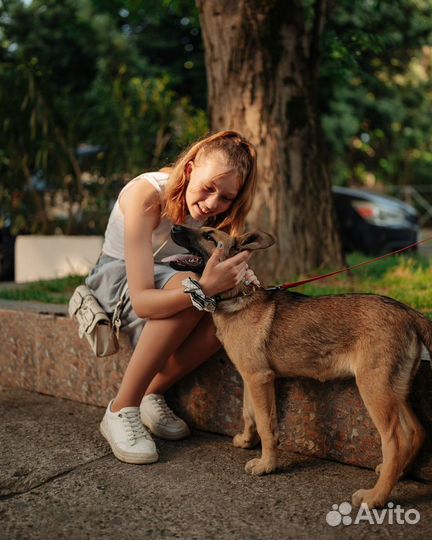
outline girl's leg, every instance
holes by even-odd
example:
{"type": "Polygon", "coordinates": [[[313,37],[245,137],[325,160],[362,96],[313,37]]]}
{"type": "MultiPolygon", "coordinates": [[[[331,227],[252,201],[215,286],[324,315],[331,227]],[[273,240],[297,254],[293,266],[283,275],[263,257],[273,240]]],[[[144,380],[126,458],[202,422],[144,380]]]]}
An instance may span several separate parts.
{"type": "Polygon", "coordinates": [[[187,338],[183,342],[177,350],[171,355],[163,368],[155,376],[147,388],[146,395],[151,394],[164,394],[172,385],[201,364],[209,358],[221,348],[221,344],[215,334],[215,327],[211,315],[206,313],[187,338]]]}
{"type": "MultiPolygon", "coordinates": [[[[146,322],[126,370],[118,393],[112,405],[113,413],[124,407],[139,406],[145,391],[155,376],[164,366],[170,356],[176,351],[205,314],[192,307],[178,313],[170,318],[162,319],[152,319],[146,322]]],[[[182,280],[191,274],[185,273],[178,273],[170,279],[165,288],[174,288],[179,287],[182,280]]]]}

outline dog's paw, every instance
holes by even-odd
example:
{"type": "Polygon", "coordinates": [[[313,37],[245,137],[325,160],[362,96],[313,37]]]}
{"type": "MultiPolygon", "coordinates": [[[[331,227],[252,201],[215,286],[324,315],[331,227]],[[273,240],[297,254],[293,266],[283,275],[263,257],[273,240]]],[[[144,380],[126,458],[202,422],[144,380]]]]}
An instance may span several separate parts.
{"type": "Polygon", "coordinates": [[[258,476],[271,473],[276,469],[276,463],[274,462],[265,461],[261,458],[254,458],[246,463],[245,467],[245,471],[249,474],[258,476]]]}
{"type": "Polygon", "coordinates": [[[242,448],[253,448],[257,443],[258,442],[256,437],[252,438],[254,439],[249,439],[244,436],[243,433],[238,433],[240,434],[235,435],[233,439],[233,444],[235,447],[242,448]]]}
{"type": "Polygon", "coordinates": [[[377,496],[373,489],[365,490],[367,489],[361,489],[357,491],[352,495],[352,502],[353,506],[360,506],[364,503],[369,509],[378,508],[382,508],[385,504],[386,500],[381,497],[377,496]]]}

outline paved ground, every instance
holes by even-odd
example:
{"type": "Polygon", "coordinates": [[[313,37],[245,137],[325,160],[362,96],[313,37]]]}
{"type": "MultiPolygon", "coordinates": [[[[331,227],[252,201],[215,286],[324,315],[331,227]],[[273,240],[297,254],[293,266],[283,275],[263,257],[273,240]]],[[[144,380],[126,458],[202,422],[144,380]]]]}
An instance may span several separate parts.
{"type": "MultiPolygon", "coordinates": [[[[98,426],[103,410],[99,408],[19,390],[0,389],[0,539],[177,539],[201,539],[382,538],[426,539],[432,537],[432,485],[411,481],[400,482],[392,499],[405,510],[414,509],[421,515],[418,524],[389,524],[389,509],[382,525],[367,523],[333,526],[327,525],[326,518],[333,505],[348,501],[353,490],[372,485],[375,474],[371,471],[291,454],[284,456],[279,473],[260,478],[249,477],[243,471],[244,462],[257,452],[232,448],[229,438],[198,432],[183,442],[158,441],[161,458],[157,464],[142,466],[122,464],[114,458],[98,432],[98,426]]],[[[355,518],[357,510],[353,511],[344,518],[355,518]]],[[[341,519],[340,514],[334,512],[330,517],[341,519]]],[[[411,512],[408,519],[416,519],[416,514],[411,512]]]]}

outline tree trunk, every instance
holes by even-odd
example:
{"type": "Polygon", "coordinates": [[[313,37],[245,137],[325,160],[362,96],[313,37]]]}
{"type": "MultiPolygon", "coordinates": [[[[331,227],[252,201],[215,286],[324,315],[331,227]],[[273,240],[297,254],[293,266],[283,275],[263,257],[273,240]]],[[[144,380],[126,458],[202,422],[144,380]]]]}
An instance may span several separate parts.
{"type": "Polygon", "coordinates": [[[258,228],[274,235],[277,240],[276,246],[264,253],[256,254],[252,266],[266,283],[285,280],[323,265],[329,267],[338,266],[343,263],[340,240],[335,226],[328,169],[324,157],[322,137],[318,118],[315,87],[319,42],[325,18],[325,0],[316,2],[314,20],[307,29],[301,0],[197,0],[205,47],[210,117],[213,130],[232,129],[239,131],[256,145],[258,152],[258,192],[252,209],[248,217],[248,229],[258,228]]]}

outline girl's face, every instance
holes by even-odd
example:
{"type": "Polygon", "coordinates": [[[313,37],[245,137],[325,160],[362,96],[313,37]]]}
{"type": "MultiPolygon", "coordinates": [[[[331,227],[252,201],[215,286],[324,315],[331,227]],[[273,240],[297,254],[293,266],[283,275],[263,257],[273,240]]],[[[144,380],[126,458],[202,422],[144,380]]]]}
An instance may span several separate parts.
{"type": "Polygon", "coordinates": [[[221,152],[214,152],[208,156],[200,158],[199,160],[189,162],[186,167],[186,173],[189,179],[188,185],[186,191],[186,203],[190,214],[192,218],[200,221],[224,212],[229,209],[237,195],[241,186],[241,180],[238,174],[231,166],[227,165],[225,158],[221,152]]]}

